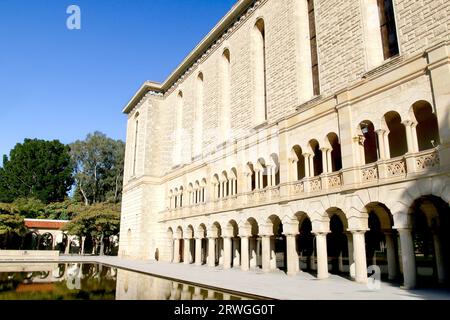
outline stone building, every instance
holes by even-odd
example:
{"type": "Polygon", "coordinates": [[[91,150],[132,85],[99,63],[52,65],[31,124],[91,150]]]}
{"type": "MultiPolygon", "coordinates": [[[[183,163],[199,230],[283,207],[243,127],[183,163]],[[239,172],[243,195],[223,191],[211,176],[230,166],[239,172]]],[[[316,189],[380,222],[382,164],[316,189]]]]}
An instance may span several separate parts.
{"type": "Polygon", "coordinates": [[[349,1],[325,0],[239,0],[232,8],[163,83],[145,82],[122,111],[128,116],[124,188],[119,256],[225,268],[260,269],[267,272],[279,269],[292,276],[300,272],[311,272],[324,279],[331,273],[350,274],[357,282],[366,282],[368,266],[378,266],[383,280],[398,280],[408,289],[422,284],[447,282],[449,273],[450,225],[449,207],[450,191],[450,2],[443,0],[371,0],[349,1]]]}

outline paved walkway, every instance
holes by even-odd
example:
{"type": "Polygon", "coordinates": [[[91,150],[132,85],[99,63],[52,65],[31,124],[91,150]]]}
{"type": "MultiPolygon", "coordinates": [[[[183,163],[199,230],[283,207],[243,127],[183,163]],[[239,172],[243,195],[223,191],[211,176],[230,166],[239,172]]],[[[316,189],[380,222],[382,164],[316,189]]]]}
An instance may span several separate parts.
{"type": "Polygon", "coordinates": [[[450,290],[432,289],[410,290],[404,290],[395,285],[382,282],[380,290],[370,290],[366,285],[357,283],[335,275],[330,275],[330,279],[318,280],[308,273],[303,272],[295,276],[288,276],[282,272],[264,273],[258,270],[243,272],[238,269],[223,270],[219,267],[213,268],[202,266],[175,264],[160,262],[121,259],[117,257],[71,256],[60,256],[60,262],[98,262],[134,271],[194,283],[201,285],[218,288],[272,298],[286,300],[399,300],[422,299],[441,299],[450,300],[450,290]]]}

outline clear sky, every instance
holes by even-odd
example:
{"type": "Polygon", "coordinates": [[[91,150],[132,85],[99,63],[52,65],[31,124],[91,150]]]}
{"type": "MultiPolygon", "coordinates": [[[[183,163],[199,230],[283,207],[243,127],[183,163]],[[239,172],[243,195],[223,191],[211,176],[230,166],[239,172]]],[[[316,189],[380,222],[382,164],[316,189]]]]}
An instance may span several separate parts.
{"type": "Polygon", "coordinates": [[[98,130],[115,139],[125,139],[126,117],[120,111],[145,80],[163,81],[233,5],[237,0],[68,0],[0,0],[0,158],[25,138],[57,139],[66,144],[85,137],[88,133],[98,130]],[[68,5],[77,4],[81,10],[81,30],[69,30],[66,26],[68,5]]]}

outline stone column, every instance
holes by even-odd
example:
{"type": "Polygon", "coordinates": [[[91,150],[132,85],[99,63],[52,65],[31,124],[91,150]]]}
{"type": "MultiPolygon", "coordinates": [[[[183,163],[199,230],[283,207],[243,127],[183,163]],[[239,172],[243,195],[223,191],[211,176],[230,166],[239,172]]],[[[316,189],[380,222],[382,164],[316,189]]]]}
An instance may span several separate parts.
{"type": "Polygon", "coordinates": [[[185,238],[184,241],[184,259],[183,263],[186,264],[190,264],[191,262],[190,242],[190,240],[189,238],[185,238]]]}
{"type": "Polygon", "coordinates": [[[387,253],[388,273],[388,280],[392,280],[396,279],[397,275],[397,271],[396,254],[394,239],[392,232],[385,232],[385,236],[387,253]]]}
{"type": "Polygon", "coordinates": [[[324,279],[329,277],[328,268],[327,244],[326,238],[327,232],[316,232],[318,233],[314,233],[316,238],[317,261],[317,278],[320,279],[324,279]]]}
{"type": "Polygon", "coordinates": [[[404,283],[403,288],[408,289],[413,289],[416,285],[416,266],[414,250],[412,234],[410,229],[398,229],[400,237],[400,241],[402,258],[402,266],[404,279],[404,283]]]}
{"type": "Polygon", "coordinates": [[[418,123],[414,121],[411,127],[412,136],[413,144],[413,152],[419,152],[418,142],[417,131],[417,127],[418,123]]]}
{"type": "Polygon", "coordinates": [[[314,165],[314,156],[315,156],[314,154],[310,154],[309,157],[309,169],[310,177],[314,177],[315,176],[314,165]]]}
{"type": "Polygon", "coordinates": [[[355,278],[356,282],[361,283],[367,283],[368,276],[367,275],[367,262],[366,258],[365,237],[364,235],[366,231],[364,230],[358,230],[356,231],[351,231],[353,235],[354,256],[355,264],[355,278]]]}
{"type": "Polygon", "coordinates": [[[223,268],[226,269],[230,269],[231,267],[232,254],[231,239],[230,237],[223,237],[224,255],[223,264],[223,268]]]}
{"type": "Polygon", "coordinates": [[[328,148],[320,148],[320,149],[322,153],[322,161],[323,173],[325,174],[330,172],[332,172],[328,170],[328,159],[327,161],[328,155],[328,148]]]}
{"type": "Polygon", "coordinates": [[[175,263],[179,263],[180,261],[180,239],[176,238],[174,240],[174,247],[173,262],[175,263]]]}
{"type": "Polygon", "coordinates": [[[309,161],[309,156],[311,156],[307,153],[303,153],[304,163],[305,172],[305,176],[306,178],[311,177],[309,161]]]}
{"type": "Polygon", "coordinates": [[[241,270],[244,271],[248,271],[249,269],[249,265],[250,261],[249,260],[249,240],[248,236],[242,235],[240,235],[241,241],[241,270]]]}
{"type": "Polygon", "coordinates": [[[441,240],[437,231],[434,231],[433,234],[434,248],[434,252],[436,263],[438,279],[439,283],[441,284],[445,283],[447,279],[446,268],[445,266],[443,253],[441,240]]]}
{"type": "Polygon", "coordinates": [[[260,235],[262,239],[262,270],[265,272],[269,272],[270,270],[270,259],[271,247],[270,243],[271,237],[270,235],[260,235]]]}
{"type": "Polygon", "coordinates": [[[266,172],[267,170],[267,185],[269,188],[273,186],[273,182],[272,177],[273,173],[272,171],[273,167],[271,165],[267,165],[266,172]]]}
{"type": "Polygon", "coordinates": [[[379,159],[383,160],[387,159],[386,154],[385,144],[384,139],[385,130],[381,129],[377,130],[376,131],[377,135],[376,140],[377,138],[377,143],[379,151],[379,159]]]}
{"type": "Polygon", "coordinates": [[[215,267],[215,244],[216,238],[210,237],[208,239],[208,266],[211,267],[215,267]]]}
{"type": "Polygon", "coordinates": [[[287,258],[287,275],[296,275],[299,270],[299,260],[296,248],[296,235],[294,234],[286,234],[287,258]]]}
{"type": "Polygon", "coordinates": [[[412,122],[408,120],[402,122],[405,128],[407,141],[407,152],[409,153],[413,153],[414,151],[414,145],[412,133],[412,122]]]}
{"type": "Polygon", "coordinates": [[[202,238],[196,238],[195,241],[195,265],[200,266],[202,265],[202,238]]]}
{"type": "MultiPolygon", "coordinates": [[[[390,159],[390,152],[389,137],[389,133],[391,133],[387,130],[385,130],[383,135],[383,139],[385,154],[386,159],[390,159]]],[[[381,140],[380,143],[381,145],[381,140]]]]}

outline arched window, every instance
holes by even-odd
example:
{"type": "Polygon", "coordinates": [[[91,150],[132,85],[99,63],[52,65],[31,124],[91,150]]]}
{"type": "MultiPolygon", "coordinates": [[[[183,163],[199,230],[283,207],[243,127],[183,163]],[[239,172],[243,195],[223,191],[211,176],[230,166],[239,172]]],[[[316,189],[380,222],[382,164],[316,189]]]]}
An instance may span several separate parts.
{"type": "Polygon", "coordinates": [[[184,197],[183,192],[184,191],[183,187],[180,187],[179,198],[179,206],[182,207],[183,207],[183,195],[184,197]]]}
{"type": "Polygon", "coordinates": [[[329,152],[328,156],[328,160],[329,172],[333,172],[341,170],[342,168],[341,145],[340,147],[339,139],[336,133],[328,133],[327,138],[331,148],[331,152],[329,152]]]}
{"type": "Polygon", "coordinates": [[[259,179],[259,183],[257,182],[257,189],[259,184],[259,190],[267,187],[268,185],[268,178],[267,167],[264,159],[262,158],[261,157],[258,161],[259,172],[258,173],[259,179]]]}
{"type": "Polygon", "coordinates": [[[294,159],[296,162],[295,167],[296,165],[296,174],[297,172],[296,179],[299,180],[303,180],[301,179],[305,178],[305,160],[303,154],[302,148],[299,146],[297,145],[293,147],[294,159]]]}
{"type": "Polygon", "coordinates": [[[247,168],[249,175],[249,187],[251,191],[255,190],[256,188],[256,175],[253,164],[250,162],[248,163],[247,164],[247,168]]]}
{"type": "Polygon", "coordinates": [[[204,103],[203,99],[204,91],[204,80],[203,73],[199,72],[196,83],[196,102],[195,115],[194,138],[194,150],[195,156],[200,155],[202,152],[203,130],[203,107],[204,103]]]}
{"type": "Polygon", "coordinates": [[[413,107],[414,115],[418,124],[416,128],[417,134],[417,139],[419,151],[421,151],[433,148],[440,144],[440,139],[439,134],[437,116],[433,113],[432,106],[428,102],[422,101],[414,103],[413,107]]]}
{"type": "Polygon", "coordinates": [[[368,120],[360,122],[359,127],[363,136],[363,142],[364,152],[365,164],[375,163],[379,158],[378,145],[378,139],[372,122],[368,120]]]}
{"type": "Polygon", "coordinates": [[[221,125],[221,132],[223,140],[226,141],[229,137],[230,130],[231,126],[231,116],[230,107],[231,101],[230,97],[231,93],[231,67],[230,60],[231,62],[230,51],[227,49],[225,49],[222,56],[221,67],[222,80],[221,87],[221,98],[222,102],[221,109],[221,119],[219,120],[221,125]]]}
{"type": "Polygon", "coordinates": [[[254,27],[253,33],[254,45],[254,59],[255,63],[254,68],[254,82],[255,86],[254,90],[255,116],[255,120],[256,126],[267,120],[267,107],[266,84],[266,63],[265,24],[263,19],[259,19],[256,23],[254,27]]]}
{"type": "Polygon", "coordinates": [[[322,174],[323,172],[322,152],[320,149],[319,143],[314,139],[309,142],[309,144],[313,157],[312,162],[313,160],[313,171],[312,169],[313,176],[318,176],[322,174]]]}
{"type": "Polygon", "coordinates": [[[384,59],[388,59],[394,56],[399,54],[398,40],[397,38],[395,18],[394,12],[393,1],[391,0],[378,0],[378,5],[380,21],[380,29],[383,49],[384,59]]]}
{"type": "Polygon", "coordinates": [[[270,185],[272,186],[276,186],[280,184],[280,166],[279,159],[277,154],[272,154],[271,157],[271,172],[269,172],[271,181],[270,180],[270,185]]]}
{"type": "Polygon", "coordinates": [[[408,151],[407,146],[406,133],[405,126],[401,122],[401,117],[396,111],[392,111],[387,113],[384,117],[387,126],[389,131],[388,137],[390,154],[391,158],[402,156],[408,151]]]}

